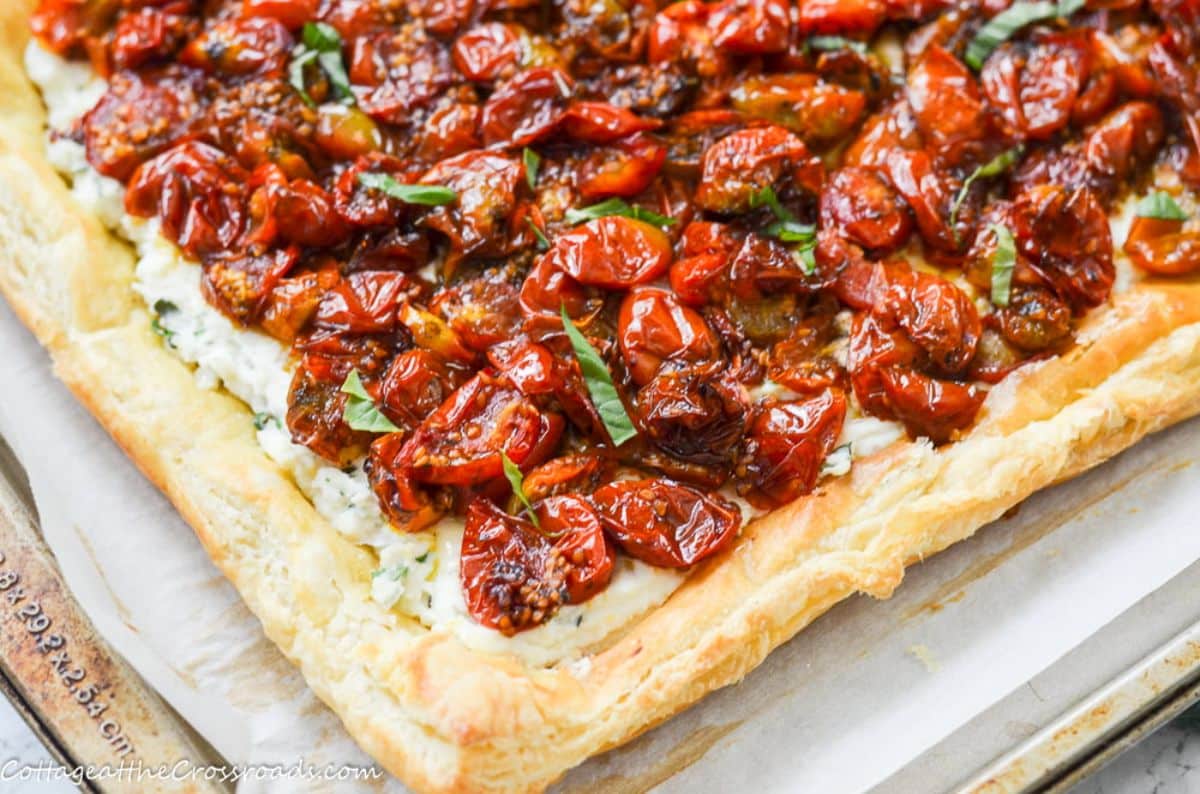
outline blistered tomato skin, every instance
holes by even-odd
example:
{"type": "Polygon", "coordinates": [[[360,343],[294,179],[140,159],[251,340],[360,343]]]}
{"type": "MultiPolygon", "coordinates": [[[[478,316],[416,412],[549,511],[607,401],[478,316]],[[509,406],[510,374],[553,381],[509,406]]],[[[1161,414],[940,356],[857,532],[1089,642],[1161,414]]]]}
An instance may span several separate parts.
{"type": "Polygon", "coordinates": [[[198,265],[201,296],[236,325],[287,344],[293,372],[285,421],[292,439],[339,467],[361,460],[383,514],[398,532],[426,532],[444,518],[466,518],[462,582],[473,618],[506,634],[534,628],[606,587],[618,555],[685,569],[733,544],[742,516],[719,492],[731,488],[758,510],[773,510],[814,491],[848,417],[870,416],[902,425],[910,437],[948,445],[970,433],[991,386],[1025,365],[1070,351],[1088,314],[1110,301],[1123,255],[1139,280],[1168,281],[1200,274],[1200,225],[1191,191],[1200,188],[1200,14],[1185,0],[1089,0],[1086,9],[1006,29],[980,63],[968,62],[972,42],[998,14],[1017,8],[1010,0],[709,0],[435,0],[40,0],[31,31],[48,51],[89,63],[108,86],[93,108],[55,136],[80,144],[95,171],[124,184],[126,212],[158,223],[163,235],[198,265]],[[1168,192],[1186,217],[1155,197],[1161,217],[1134,217],[1125,239],[1113,240],[1110,218],[1153,193],[1168,192]],[[351,372],[396,431],[346,412],[351,372]],[[506,478],[505,457],[525,475],[523,495],[506,478]],[[535,503],[539,533],[521,496],[535,503]]]}
{"type": "Polygon", "coordinates": [[[476,499],[468,509],[461,553],[460,578],[470,615],[480,623],[508,635],[534,628],[548,620],[566,603],[583,603],[605,587],[613,570],[613,553],[594,511],[587,503],[575,496],[558,496],[534,505],[542,525],[540,533],[528,520],[508,514],[484,499],[476,499]]]}
{"type": "Polygon", "coordinates": [[[741,525],[741,514],[736,506],[716,494],[707,494],[695,488],[663,479],[650,479],[637,481],[619,481],[603,486],[591,496],[606,531],[625,552],[636,558],[657,566],[673,568],[687,568],[721,551],[733,542],[741,525]]]}

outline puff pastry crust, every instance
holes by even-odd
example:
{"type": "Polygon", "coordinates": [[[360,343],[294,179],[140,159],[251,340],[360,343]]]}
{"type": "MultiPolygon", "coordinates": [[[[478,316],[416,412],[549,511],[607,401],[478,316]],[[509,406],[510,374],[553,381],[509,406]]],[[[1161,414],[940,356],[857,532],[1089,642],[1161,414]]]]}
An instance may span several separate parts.
{"type": "Polygon", "coordinates": [[[696,572],[662,605],[591,656],[586,673],[529,668],[515,659],[469,651],[448,633],[430,630],[376,605],[369,596],[370,556],[339,535],[257,445],[245,405],[226,395],[202,389],[150,330],[150,316],[133,291],[133,254],[79,207],[43,155],[44,109],[21,64],[32,0],[10,0],[0,14],[0,219],[0,290],[49,352],[57,373],[184,516],[273,639],[364,748],[407,784],[420,791],[538,791],[589,756],[628,741],[715,689],[737,681],[779,645],[840,600],[857,591],[885,599],[901,581],[905,567],[963,539],[1037,490],[1093,467],[1156,430],[1200,412],[1200,282],[1141,283],[1087,317],[1079,346],[1066,356],[1023,370],[990,395],[980,420],[966,439],[941,449],[906,441],[855,464],[852,473],[749,525],[734,547],[696,572]]]}

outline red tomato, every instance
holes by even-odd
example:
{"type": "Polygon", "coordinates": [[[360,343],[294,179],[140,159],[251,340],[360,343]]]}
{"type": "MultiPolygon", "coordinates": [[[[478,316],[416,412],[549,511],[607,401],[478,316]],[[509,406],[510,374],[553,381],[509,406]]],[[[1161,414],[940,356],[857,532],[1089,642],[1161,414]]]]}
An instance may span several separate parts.
{"type": "Polygon", "coordinates": [[[1067,338],[1071,331],[1072,312],[1069,306],[1051,291],[1035,287],[1013,290],[1008,305],[997,312],[1000,331],[1005,339],[1019,349],[1028,352],[1040,352],[1067,338]]]}
{"type": "Polygon", "coordinates": [[[791,73],[753,76],[740,81],[730,94],[733,107],[748,118],[762,120],[778,124],[797,134],[809,146],[823,147],[840,143],[857,125],[866,110],[867,98],[862,92],[819,79],[817,75],[806,73],[791,73]]]}
{"type": "Polygon", "coordinates": [[[657,129],[662,126],[662,121],[658,119],[640,117],[629,110],[603,102],[577,101],[569,107],[564,118],[564,133],[575,140],[596,144],[606,144],[637,133],[657,129]]]}
{"type": "Polygon", "coordinates": [[[889,271],[889,281],[875,310],[894,319],[907,336],[924,350],[933,366],[944,374],[957,374],[964,371],[974,356],[982,330],[980,318],[971,298],[952,282],[938,276],[897,266],[889,271]]]}
{"type": "Polygon", "coordinates": [[[593,494],[592,499],[605,529],[625,552],[638,559],[659,567],[686,568],[721,551],[734,541],[741,524],[741,514],[736,506],[717,494],[707,494],[697,489],[663,479],[647,479],[638,481],[619,481],[603,486],[593,494]]]}
{"type": "Polygon", "coordinates": [[[274,18],[250,17],[223,20],[209,27],[183,49],[180,55],[180,62],[206,71],[235,75],[282,75],[287,67],[294,41],[286,26],[274,18]]]}
{"type": "Polygon", "coordinates": [[[677,459],[720,470],[727,470],[732,464],[735,451],[742,438],[750,402],[748,394],[725,365],[708,364],[661,372],[638,392],[636,403],[638,424],[648,438],[657,446],[677,459]]]}
{"type": "Polygon", "coordinates": [[[251,177],[250,184],[264,183],[252,193],[249,206],[251,217],[258,225],[253,234],[253,243],[268,244],[279,238],[287,242],[314,248],[332,246],[345,241],[351,230],[335,210],[333,197],[317,184],[305,179],[288,180],[277,166],[268,164],[257,169],[251,177]]]}
{"type": "Polygon", "coordinates": [[[361,227],[395,225],[409,210],[410,206],[376,189],[366,187],[359,182],[359,175],[365,173],[377,173],[390,176],[404,185],[416,181],[416,174],[411,173],[405,162],[380,152],[372,152],[359,158],[338,177],[333,190],[335,207],[341,217],[349,223],[361,227]]]}
{"type": "Polygon", "coordinates": [[[616,466],[616,461],[596,454],[582,453],[557,457],[531,470],[524,478],[524,488],[528,498],[535,502],[548,497],[570,492],[590,493],[603,482],[609,479],[616,466]]]}
{"type": "Polygon", "coordinates": [[[503,251],[507,242],[507,218],[515,209],[517,185],[523,180],[523,168],[517,159],[493,152],[479,150],[469,152],[441,161],[423,175],[419,183],[448,187],[458,195],[456,201],[428,210],[422,221],[423,225],[441,232],[448,237],[455,252],[463,254],[497,254],[503,251]]]}
{"type": "Polygon", "coordinates": [[[402,532],[417,532],[432,526],[450,507],[449,501],[444,494],[430,490],[414,482],[397,467],[395,462],[405,438],[404,433],[389,433],[375,440],[371,445],[368,459],[364,467],[373,491],[377,497],[384,513],[393,527],[402,532]]]}
{"type": "Polygon", "coordinates": [[[610,289],[624,289],[656,279],[667,271],[672,258],[671,240],[659,229],[645,222],[622,216],[606,216],[588,222],[557,237],[551,249],[543,258],[579,283],[610,289]]]}
{"type": "Polygon", "coordinates": [[[458,37],[452,51],[452,57],[456,68],[469,80],[481,82],[492,82],[514,70],[521,56],[521,43],[515,26],[498,22],[488,22],[477,25],[458,37]]]}
{"type": "Polygon", "coordinates": [[[1144,101],[1134,101],[1122,105],[1107,115],[1088,132],[1084,147],[1084,156],[1089,169],[1094,173],[1102,176],[1115,185],[1123,182],[1132,175],[1137,164],[1148,160],[1160,147],[1165,137],[1164,115],[1156,106],[1144,101]]]}
{"type": "Polygon", "coordinates": [[[951,440],[955,431],[966,429],[973,423],[986,395],[973,386],[937,379],[903,368],[889,368],[881,371],[882,384],[890,406],[896,417],[905,424],[910,434],[917,436],[926,436],[937,444],[951,440]]]}
{"type": "Polygon", "coordinates": [[[935,44],[927,49],[908,74],[907,96],[919,128],[930,144],[942,158],[952,163],[958,160],[952,149],[980,140],[986,131],[986,113],[976,80],[964,63],[942,47],[935,44]]]}
{"type": "Polygon", "coordinates": [[[354,273],[339,282],[337,286],[323,294],[313,323],[319,328],[356,334],[393,332],[399,326],[398,309],[414,288],[413,282],[401,272],[382,271],[354,273]]]}
{"type": "Polygon", "coordinates": [[[379,404],[384,413],[399,426],[411,429],[418,425],[444,402],[461,379],[441,358],[424,349],[415,348],[401,353],[393,359],[381,380],[379,392],[379,404]]]}
{"type": "Polygon", "coordinates": [[[868,249],[881,254],[895,250],[905,243],[912,230],[912,220],[904,203],[884,180],[873,171],[848,166],[831,174],[821,194],[820,211],[822,227],[836,229],[851,240],[868,249]]]}
{"type": "Polygon", "coordinates": [[[356,88],[355,93],[358,107],[377,120],[406,126],[415,112],[428,106],[456,81],[448,49],[443,43],[431,36],[422,25],[397,26],[389,20],[382,28],[354,40],[347,76],[356,88]]]}
{"type": "Polygon", "coordinates": [[[192,122],[200,113],[199,86],[193,74],[169,69],[152,80],[133,72],[118,72],[110,78],[107,92],[82,120],[88,162],[102,174],[122,181],[129,180],[135,169],[148,159],[172,146],[176,139],[186,135],[192,122]]]}
{"type": "Polygon", "coordinates": [[[242,7],[242,15],[248,17],[269,17],[279,21],[291,30],[299,30],[305,23],[315,20],[321,4],[319,0],[243,0],[242,7]]]}
{"type": "Polygon", "coordinates": [[[234,188],[247,180],[246,174],[222,151],[203,143],[187,141],[145,163],[130,177],[125,198],[125,208],[130,214],[140,217],[156,216],[161,220],[163,233],[193,257],[202,257],[232,248],[245,228],[246,214],[242,198],[234,188]]]}
{"type": "Polygon", "coordinates": [[[489,362],[523,394],[527,396],[536,396],[552,394],[562,387],[562,379],[556,367],[556,360],[552,352],[542,344],[526,341],[516,341],[498,344],[487,352],[489,362]]]}
{"type": "Polygon", "coordinates": [[[787,49],[789,41],[789,6],[787,0],[721,0],[712,10],[708,22],[713,44],[732,53],[743,55],[757,55],[781,52],[787,49]]]}
{"type": "Polygon", "coordinates": [[[739,130],[724,137],[706,151],[703,158],[701,183],[696,192],[696,203],[705,209],[716,212],[731,213],[745,212],[750,209],[752,195],[765,188],[774,186],[801,166],[808,158],[807,146],[797,137],[780,126],[764,126],[739,130]]]}
{"type": "Polygon", "coordinates": [[[536,67],[524,71],[497,87],[483,107],[480,124],[483,141],[488,146],[501,143],[513,146],[527,146],[548,136],[556,130],[564,118],[573,90],[573,82],[567,73],[555,67],[536,67]]]}
{"type": "Polygon", "coordinates": [[[509,276],[499,269],[493,268],[458,280],[440,290],[430,303],[430,308],[444,317],[467,346],[482,353],[492,346],[514,337],[519,330],[521,323],[518,300],[518,286],[509,280],[509,276]]]}
{"type": "Polygon", "coordinates": [[[611,145],[594,149],[580,168],[578,187],[582,197],[591,200],[614,196],[631,197],[637,196],[649,187],[661,169],[666,159],[667,151],[665,147],[646,135],[636,134],[611,145]]]}
{"type": "Polygon", "coordinates": [[[483,370],[460,387],[408,437],[397,458],[398,467],[417,482],[467,486],[483,484],[503,476],[502,452],[515,463],[529,469],[552,454],[563,429],[562,417],[553,413],[544,413],[509,384],[483,370]]]}
{"type": "Polygon", "coordinates": [[[960,243],[949,223],[951,207],[955,194],[944,174],[935,169],[933,161],[926,152],[894,149],[887,156],[886,169],[892,184],[907,202],[913,213],[917,227],[925,243],[939,250],[953,252],[959,249],[960,243]]]}
{"type": "Polygon", "coordinates": [[[1090,54],[1087,39],[1075,34],[1040,35],[1031,46],[1012,44],[1002,45],[986,62],[981,72],[983,87],[991,103],[999,109],[1009,127],[1018,135],[1040,140],[1047,139],[1069,123],[1074,106],[1090,70],[1090,54]]]}
{"type": "Polygon", "coordinates": [[[562,333],[560,307],[565,306],[570,317],[577,320],[587,314],[592,307],[588,292],[573,278],[560,270],[551,258],[545,256],[537,261],[526,277],[519,295],[520,307],[526,319],[526,330],[540,338],[545,333],[562,333]]]}
{"type": "Polygon", "coordinates": [[[798,5],[799,16],[798,25],[803,34],[871,34],[883,23],[887,9],[886,0],[807,0],[798,5]]]}
{"type": "Polygon", "coordinates": [[[339,465],[346,465],[364,452],[370,440],[369,434],[352,430],[343,420],[347,395],[340,391],[343,380],[336,379],[337,370],[326,371],[328,362],[316,358],[311,362],[306,358],[295,371],[289,390],[286,424],[294,442],[305,446],[321,457],[339,465]]]}
{"type": "Polygon", "coordinates": [[[720,352],[720,341],[701,315],[683,305],[673,293],[663,289],[652,287],[644,287],[628,293],[621,306],[618,324],[618,339],[620,349],[633,380],[640,385],[648,384],[667,361],[681,363],[695,363],[715,360],[720,352]]]}
{"type": "Polygon", "coordinates": [[[1115,279],[1110,228],[1105,212],[1091,192],[1085,188],[1070,191],[1055,185],[1045,185],[1024,191],[1014,203],[1012,212],[1014,226],[1012,230],[1019,250],[1030,262],[1033,269],[1043,282],[1079,312],[1102,303],[1107,299],[1115,279]]]}
{"type": "Polygon", "coordinates": [[[145,8],[123,15],[114,27],[110,51],[112,66],[116,69],[133,69],[152,61],[169,57],[179,48],[190,34],[194,34],[197,25],[186,16],[190,7],[187,0],[174,2],[163,8],[145,8]]]}
{"type": "Polygon", "coordinates": [[[485,499],[475,499],[468,509],[461,551],[460,578],[470,615],[481,624],[510,635],[533,628],[550,619],[565,603],[582,603],[604,589],[611,577],[614,555],[594,510],[576,496],[555,496],[534,507],[542,524],[541,533],[527,520],[509,515],[485,499]]]}
{"type": "Polygon", "coordinates": [[[737,468],[739,494],[761,509],[774,509],[812,491],[817,481],[824,460],[835,448],[846,415],[846,401],[840,392],[828,390],[818,396],[802,401],[770,403],[762,409],[748,428],[745,450],[737,468]]]}

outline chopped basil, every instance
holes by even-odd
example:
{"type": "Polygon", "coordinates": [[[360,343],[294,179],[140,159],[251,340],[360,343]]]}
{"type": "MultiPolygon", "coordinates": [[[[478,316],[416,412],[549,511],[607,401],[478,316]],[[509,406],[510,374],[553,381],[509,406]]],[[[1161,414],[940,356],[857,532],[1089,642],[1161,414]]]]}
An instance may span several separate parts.
{"type": "Polygon", "coordinates": [[[814,239],[816,231],[814,225],[801,223],[793,220],[771,222],[763,231],[768,235],[776,238],[783,242],[811,243],[814,239]]]}
{"type": "Polygon", "coordinates": [[[422,554],[415,558],[415,562],[420,564],[426,562],[429,556],[430,552],[427,551],[422,553],[422,554]]]}
{"type": "Polygon", "coordinates": [[[502,452],[502,462],[505,475],[509,482],[514,494],[525,507],[530,520],[537,529],[541,529],[539,520],[534,511],[531,503],[523,488],[523,475],[519,467],[510,459],[506,453],[502,452]]]}
{"type": "Polygon", "coordinates": [[[370,189],[378,190],[405,203],[429,206],[445,205],[457,200],[457,192],[443,186],[402,183],[387,174],[371,172],[359,173],[357,179],[360,184],[370,189]]]}
{"type": "Polygon", "coordinates": [[[177,305],[171,301],[164,299],[158,299],[153,305],[153,309],[155,313],[161,316],[178,310],[177,305]]]}
{"type": "Polygon", "coordinates": [[[809,241],[794,250],[794,256],[796,260],[800,265],[802,272],[806,275],[812,275],[816,270],[816,264],[814,252],[815,244],[813,241],[809,241]]]}
{"type": "Polygon", "coordinates": [[[793,214],[782,205],[773,187],[769,185],[751,193],[750,199],[750,209],[757,209],[763,206],[768,207],[777,220],[783,222],[795,222],[796,220],[793,214]]]}
{"type": "Polygon", "coordinates": [[[964,182],[953,202],[950,215],[950,225],[952,229],[956,226],[959,212],[972,184],[978,179],[996,177],[1008,171],[1022,156],[1024,148],[1021,144],[1001,153],[988,162],[974,170],[964,182]]]}
{"type": "Polygon", "coordinates": [[[280,420],[275,416],[267,412],[259,412],[254,414],[253,419],[254,428],[259,431],[263,430],[268,423],[274,423],[277,427],[281,427],[280,420]]]}
{"type": "Polygon", "coordinates": [[[1011,283],[1016,261],[1015,241],[1012,234],[1008,228],[1002,225],[992,224],[988,229],[996,236],[997,246],[992,258],[991,287],[991,300],[993,304],[1003,307],[1008,306],[1010,301],[1011,283]]]}
{"type": "Polygon", "coordinates": [[[536,185],[541,161],[541,157],[532,149],[526,147],[523,151],[523,161],[527,183],[531,191],[536,191],[536,185]]]}
{"type": "Polygon", "coordinates": [[[289,81],[308,105],[315,104],[307,91],[304,75],[305,68],[315,60],[327,77],[338,100],[347,103],[353,103],[353,94],[343,60],[342,50],[343,46],[341,36],[334,27],[322,22],[309,22],[302,27],[301,42],[293,51],[293,58],[289,66],[289,81]]]}
{"type": "Polygon", "coordinates": [[[805,42],[805,48],[821,52],[830,52],[849,49],[860,54],[866,54],[868,50],[867,45],[863,42],[839,36],[831,35],[823,36],[810,36],[805,42]]]}
{"type": "Polygon", "coordinates": [[[981,69],[984,62],[995,49],[1010,38],[1018,31],[1030,24],[1051,19],[1068,17],[1083,7],[1086,0],[1059,0],[1055,3],[1048,0],[1039,0],[1033,3],[1026,0],[1019,0],[1007,9],[993,17],[978,31],[967,47],[964,58],[967,64],[976,70],[981,69]]]}
{"type": "Polygon", "coordinates": [[[539,250],[544,251],[550,249],[550,243],[546,236],[533,220],[531,217],[525,217],[528,224],[533,231],[538,241],[539,250]]]}
{"type": "Polygon", "coordinates": [[[669,226],[677,223],[676,219],[657,214],[638,206],[631,205],[619,198],[611,198],[599,203],[580,209],[571,209],[566,212],[565,219],[568,223],[573,225],[607,216],[619,215],[628,217],[658,226],[669,226]]]}
{"type": "Polygon", "coordinates": [[[169,346],[174,347],[173,336],[174,338],[174,332],[162,325],[158,316],[151,319],[151,328],[154,333],[164,339],[169,346]]]}
{"type": "Polygon", "coordinates": [[[1161,191],[1157,191],[1146,196],[1137,204],[1136,215],[1143,218],[1173,221],[1184,221],[1189,217],[1169,194],[1161,191]]]}
{"type": "Polygon", "coordinates": [[[398,565],[374,570],[371,574],[372,579],[378,578],[384,576],[393,581],[398,581],[403,577],[407,575],[408,571],[407,566],[399,563],[398,565]]]}
{"type": "Polygon", "coordinates": [[[561,308],[561,316],[565,332],[570,340],[593,402],[614,445],[619,446],[637,435],[637,431],[619,396],[606,365],[599,354],[572,322],[563,304],[561,308]]]}
{"type": "Polygon", "coordinates": [[[397,432],[401,429],[391,422],[376,406],[372,398],[366,391],[356,370],[351,370],[340,390],[349,395],[344,410],[343,417],[348,426],[355,430],[382,433],[397,432]]]}

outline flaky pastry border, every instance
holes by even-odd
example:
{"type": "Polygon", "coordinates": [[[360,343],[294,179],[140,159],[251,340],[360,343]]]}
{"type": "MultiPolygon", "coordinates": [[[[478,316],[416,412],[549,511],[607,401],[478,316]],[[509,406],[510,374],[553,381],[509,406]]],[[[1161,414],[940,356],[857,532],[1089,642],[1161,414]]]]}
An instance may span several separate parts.
{"type": "Polygon", "coordinates": [[[905,567],[969,535],[1034,492],[1098,464],[1148,434],[1200,411],[1200,283],[1140,284],[1087,318],[1083,344],[1068,355],[1028,370],[989,398],[980,421],[965,440],[938,450],[905,441],[855,465],[852,473],[749,525],[733,548],[696,572],[666,602],[592,657],[587,672],[528,668],[518,660],[471,651],[446,632],[432,631],[375,605],[368,592],[373,558],[338,534],[258,446],[246,406],[226,394],[205,390],[150,330],[150,316],[133,291],[133,253],[76,204],[44,155],[45,111],[21,64],[34,0],[9,0],[0,15],[0,291],[49,352],[57,374],[153,482],[171,499],[275,642],[365,749],[412,788],[426,792],[539,790],[590,756],[628,741],[717,688],[738,681],[776,647],[841,599],[857,591],[887,598],[901,580],[905,567]]]}

